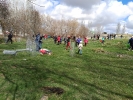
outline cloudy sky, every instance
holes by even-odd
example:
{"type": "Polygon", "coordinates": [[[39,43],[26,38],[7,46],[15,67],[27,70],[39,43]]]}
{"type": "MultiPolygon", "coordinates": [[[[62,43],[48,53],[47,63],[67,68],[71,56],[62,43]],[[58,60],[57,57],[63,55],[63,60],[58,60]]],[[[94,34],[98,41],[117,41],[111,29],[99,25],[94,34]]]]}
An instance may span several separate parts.
{"type": "Polygon", "coordinates": [[[62,17],[66,19],[75,18],[80,21],[81,20],[83,20],[87,23],[85,24],[89,23],[89,26],[92,27],[96,27],[103,26],[105,31],[109,33],[116,32],[116,28],[118,23],[122,24],[121,25],[121,32],[125,24],[126,29],[125,30],[126,33],[132,33],[133,35],[133,0],[35,0],[32,2],[36,3],[33,5],[38,9],[40,13],[49,15],[54,18],[57,19],[61,19],[62,17]],[[40,6],[37,6],[38,5],[40,6]],[[46,7],[43,7],[44,6],[46,7]]]}

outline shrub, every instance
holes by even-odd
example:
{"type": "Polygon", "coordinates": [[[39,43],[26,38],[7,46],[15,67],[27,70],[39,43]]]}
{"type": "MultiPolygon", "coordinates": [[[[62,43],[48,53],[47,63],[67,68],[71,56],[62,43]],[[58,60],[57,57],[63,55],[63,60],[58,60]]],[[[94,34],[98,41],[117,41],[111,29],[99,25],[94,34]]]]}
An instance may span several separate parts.
{"type": "Polygon", "coordinates": [[[103,48],[98,48],[91,50],[95,52],[97,53],[102,52],[104,53],[105,51],[104,52],[103,48]]]}
{"type": "Polygon", "coordinates": [[[117,47],[121,48],[119,49],[124,49],[125,45],[126,44],[122,41],[120,41],[117,43],[117,47]]]}

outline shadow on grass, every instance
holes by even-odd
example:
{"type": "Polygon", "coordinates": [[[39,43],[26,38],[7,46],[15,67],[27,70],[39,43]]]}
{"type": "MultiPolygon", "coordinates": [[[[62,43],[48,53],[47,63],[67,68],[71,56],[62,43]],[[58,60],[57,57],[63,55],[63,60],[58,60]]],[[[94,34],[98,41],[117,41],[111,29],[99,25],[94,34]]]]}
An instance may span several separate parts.
{"type": "MultiPolygon", "coordinates": [[[[92,90],[91,92],[93,93],[87,93],[83,91],[85,90],[82,90],[79,86],[75,86],[65,83],[67,82],[58,81],[57,79],[57,82],[66,86],[73,87],[71,88],[76,88],[76,90],[77,90],[81,93],[85,95],[96,94],[97,94],[96,90],[99,90],[110,94],[117,95],[121,97],[124,97],[129,99],[133,99],[133,96],[129,96],[129,95],[122,94],[112,91],[111,91],[107,89],[102,88],[98,86],[97,86],[94,84],[89,83],[82,80],[76,79],[78,78],[71,77],[67,75],[63,74],[65,75],[61,74],[59,74],[58,72],[58,74],[54,72],[49,70],[51,74],[52,72],[55,76],[56,75],[64,77],[69,80],[78,83],[76,84],[81,84],[82,86],[86,86],[87,89],[88,87],[93,89],[92,90]]],[[[103,95],[102,93],[101,95],[103,95]]]]}
{"type": "Polygon", "coordinates": [[[13,94],[13,96],[12,100],[15,100],[17,91],[18,89],[18,84],[17,84],[11,80],[10,80],[8,76],[5,76],[7,75],[3,72],[1,73],[4,75],[5,79],[6,80],[12,84],[15,85],[15,88],[12,94],[13,94]]]}
{"type": "MultiPolygon", "coordinates": [[[[127,68],[127,66],[123,67],[117,66],[118,64],[123,63],[123,64],[120,65],[123,65],[124,64],[125,66],[127,63],[115,60],[111,61],[101,58],[100,61],[97,57],[98,60],[89,58],[89,60],[83,58],[86,62],[87,65],[88,63],[88,67],[84,67],[85,69],[83,70],[89,70],[87,71],[97,74],[98,72],[99,76],[102,76],[102,78],[104,74],[104,78],[105,78],[109,79],[107,80],[111,82],[116,81],[120,83],[122,83],[126,85],[127,83],[131,88],[133,87],[132,82],[132,78],[128,76],[132,76],[130,75],[133,74],[132,69],[133,71],[133,68],[129,66],[128,67],[130,68],[127,68]],[[95,62],[97,65],[96,67],[94,64],[95,62]],[[120,71],[115,71],[115,69],[119,70],[120,71]],[[90,64],[90,63],[87,62],[94,62],[90,64]],[[101,67],[102,66],[104,67],[101,67]]],[[[131,100],[133,99],[133,95],[129,94],[127,94],[115,92],[114,91],[110,89],[110,90],[95,86],[94,84],[88,84],[91,85],[93,87],[97,88],[97,89],[105,92],[110,94],[110,93],[118,96],[122,98],[131,99],[131,100]]],[[[124,87],[119,87],[122,88],[124,87]]],[[[102,93],[101,95],[103,95],[102,93]]]]}
{"type": "MultiPolygon", "coordinates": [[[[115,92],[111,90],[106,89],[98,86],[95,84],[90,83],[76,77],[72,76],[67,73],[65,73],[51,69],[41,66],[42,67],[36,66],[30,66],[22,65],[19,67],[14,66],[10,68],[2,67],[1,69],[1,73],[4,75],[5,79],[12,87],[7,87],[6,91],[10,94],[6,95],[13,100],[19,99],[30,100],[39,100],[42,92],[41,89],[42,87],[46,86],[45,82],[51,77],[49,76],[57,76],[52,78],[54,81],[54,82],[62,85],[67,87],[68,88],[73,89],[77,91],[81,94],[81,96],[80,98],[85,100],[90,99],[100,99],[95,95],[99,95],[107,99],[114,99],[109,97],[101,93],[96,92],[99,91],[110,94],[119,96],[122,98],[133,99],[133,96],[128,95],[120,93],[115,92]],[[62,81],[58,78],[56,80],[56,77],[61,77],[62,78],[67,81],[62,81]],[[75,85],[70,83],[75,83],[79,85],[77,86],[75,85]],[[90,91],[85,91],[85,89],[89,90],[90,91]],[[41,94],[38,96],[39,92],[41,94]],[[8,95],[12,94],[12,96],[10,96],[8,95]]],[[[89,68],[88,70],[93,71],[91,72],[97,73],[97,69],[89,68]]],[[[108,72],[101,70],[103,74],[106,74],[108,72]]],[[[107,63],[102,62],[103,64],[107,66],[107,63]]],[[[7,98],[9,98],[8,97],[4,97],[7,98]]],[[[99,63],[101,63],[100,61],[99,63]]],[[[116,67],[115,65],[114,67],[116,67]]],[[[120,81],[119,79],[118,81],[120,81]]],[[[1,86],[3,86],[2,84],[1,86]]],[[[113,76],[113,73],[112,74],[113,76]]]]}
{"type": "Polygon", "coordinates": [[[39,100],[40,96],[37,97],[37,94],[39,91],[41,96],[41,92],[40,90],[41,86],[45,85],[41,83],[41,81],[46,79],[45,74],[41,69],[37,68],[23,68],[17,67],[19,68],[13,67],[14,68],[4,69],[2,67],[1,71],[2,75],[3,73],[4,79],[5,80],[7,81],[1,85],[2,90],[7,92],[4,94],[8,94],[10,95],[6,95],[10,97],[6,97],[4,98],[9,98],[11,100],[21,99],[22,100],[22,99],[27,100],[27,99],[30,100],[39,100]],[[6,88],[2,88],[3,86],[6,88]]]}
{"type": "MultiPolygon", "coordinates": [[[[115,77],[115,81],[119,81],[120,82],[125,84],[129,84],[127,85],[133,88],[133,86],[132,81],[131,83],[133,76],[132,78],[133,71],[133,67],[131,66],[123,66],[125,65],[121,66],[120,66],[115,65],[121,62],[117,61],[113,61],[111,65],[111,63],[108,63],[105,61],[100,62],[102,63],[102,64],[114,69],[119,69],[119,73],[117,72],[112,71],[114,72],[109,71],[111,72],[108,71],[106,74],[110,74],[110,76],[114,76],[115,77]]],[[[114,80],[111,78],[109,78],[111,80],[112,79],[113,82],[114,80]]]]}

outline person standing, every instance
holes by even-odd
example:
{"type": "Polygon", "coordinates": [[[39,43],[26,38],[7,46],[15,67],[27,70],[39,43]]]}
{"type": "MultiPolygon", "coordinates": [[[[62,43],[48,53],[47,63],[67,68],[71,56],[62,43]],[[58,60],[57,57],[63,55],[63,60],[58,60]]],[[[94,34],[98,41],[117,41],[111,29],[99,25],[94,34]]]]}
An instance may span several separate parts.
{"type": "Polygon", "coordinates": [[[83,45],[81,40],[78,46],[78,54],[82,54],[82,51],[83,45]]]}
{"type": "Polygon", "coordinates": [[[71,49],[70,44],[70,35],[67,39],[66,51],[67,50],[69,49],[67,48],[71,49]]]}
{"type": "Polygon", "coordinates": [[[130,44],[130,48],[133,52],[133,35],[129,40],[129,42],[128,43],[130,44]]]}
{"type": "Polygon", "coordinates": [[[13,35],[12,32],[8,32],[8,38],[6,43],[8,43],[10,41],[12,45],[13,40],[12,42],[12,39],[13,35]]]}
{"type": "Polygon", "coordinates": [[[120,36],[122,40],[123,36],[123,35],[120,36]]]}
{"type": "Polygon", "coordinates": [[[114,39],[116,38],[116,34],[113,35],[114,39]]]}
{"type": "Polygon", "coordinates": [[[67,43],[67,38],[65,36],[63,40],[64,41],[64,45],[68,44],[67,43]]]}
{"type": "Polygon", "coordinates": [[[103,38],[102,36],[102,44],[104,44],[105,40],[104,36],[103,38]]]}
{"type": "Polygon", "coordinates": [[[86,46],[88,42],[88,40],[85,36],[84,41],[84,46],[86,46]]]}
{"type": "Polygon", "coordinates": [[[40,41],[39,43],[40,39],[40,34],[39,32],[36,36],[35,43],[36,41],[36,51],[39,51],[40,49],[40,41]]]}
{"type": "Polygon", "coordinates": [[[59,46],[61,39],[60,34],[57,38],[57,42],[59,43],[57,43],[59,46]]]}
{"type": "Polygon", "coordinates": [[[42,36],[44,35],[40,36],[39,45],[39,51],[42,47],[43,40],[42,42],[42,40],[44,36],[42,36]]]}
{"type": "Polygon", "coordinates": [[[76,40],[76,46],[78,46],[81,40],[80,35],[76,40]]]}
{"type": "Polygon", "coordinates": [[[53,38],[54,40],[55,45],[57,42],[57,36],[55,35],[53,38]]]}

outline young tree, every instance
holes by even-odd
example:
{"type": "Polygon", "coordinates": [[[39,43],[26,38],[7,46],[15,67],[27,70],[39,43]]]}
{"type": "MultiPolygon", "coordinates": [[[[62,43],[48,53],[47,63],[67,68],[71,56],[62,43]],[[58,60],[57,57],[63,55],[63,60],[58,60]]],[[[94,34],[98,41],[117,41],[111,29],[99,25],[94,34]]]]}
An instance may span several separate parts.
{"type": "Polygon", "coordinates": [[[27,1],[27,3],[24,2],[18,5],[16,1],[12,1],[12,3],[10,9],[10,14],[11,12],[10,16],[11,15],[8,20],[8,25],[7,27],[17,34],[22,33],[24,37],[28,34],[31,36],[32,36],[41,30],[42,25],[41,22],[40,14],[33,6],[33,4],[27,1]]]}
{"type": "Polygon", "coordinates": [[[89,30],[88,29],[85,25],[85,23],[81,23],[80,27],[79,28],[79,34],[77,34],[83,37],[87,37],[88,35],[89,30]]]}
{"type": "Polygon", "coordinates": [[[103,33],[103,26],[100,25],[96,27],[97,34],[99,34],[99,35],[103,33]]]}
{"type": "Polygon", "coordinates": [[[75,37],[78,33],[79,25],[80,25],[76,19],[70,19],[72,20],[68,20],[67,23],[68,27],[67,25],[67,31],[69,35],[74,35],[75,37]]]}

